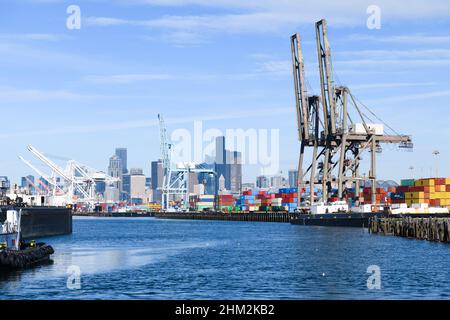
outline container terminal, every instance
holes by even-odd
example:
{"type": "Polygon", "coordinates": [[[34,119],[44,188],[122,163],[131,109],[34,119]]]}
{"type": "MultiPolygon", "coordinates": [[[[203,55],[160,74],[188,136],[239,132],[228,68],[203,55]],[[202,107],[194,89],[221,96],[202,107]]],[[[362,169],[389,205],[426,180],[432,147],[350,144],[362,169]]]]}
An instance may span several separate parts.
{"type": "MultiPolygon", "coordinates": [[[[73,160],[69,160],[65,168],[59,166],[43,153],[33,146],[28,146],[28,151],[53,173],[47,175],[22,156],[18,158],[46,181],[44,194],[27,194],[11,187],[6,198],[31,208],[25,210],[32,211],[38,206],[59,207],[60,212],[71,210],[78,212],[123,216],[156,213],[161,217],[189,215],[193,213],[215,217],[225,214],[241,215],[270,214],[274,217],[283,214],[290,217],[279,219],[301,224],[324,224],[329,220],[346,220],[367,225],[368,220],[373,216],[388,215],[432,214],[439,215],[449,214],[450,204],[450,178],[404,179],[399,186],[379,186],[377,180],[377,155],[383,151],[382,144],[396,145],[402,150],[409,151],[414,147],[411,136],[398,133],[355,97],[350,88],[336,85],[326,19],[315,23],[316,42],[321,95],[308,94],[301,38],[298,33],[290,37],[296,113],[297,117],[299,148],[297,185],[293,188],[280,188],[276,191],[254,190],[243,191],[241,195],[231,194],[194,194],[189,181],[191,174],[217,175],[216,171],[194,163],[172,164],[172,144],[169,140],[163,116],[158,114],[160,127],[161,161],[163,174],[162,185],[159,189],[162,195],[160,203],[149,202],[145,205],[131,207],[125,203],[108,203],[95,195],[95,186],[101,183],[108,186],[121,183],[120,178],[105,173],[73,160]],[[369,172],[363,173],[360,166],[364,156],[368,156],[370,163],[369,172]],[[312,154],[311,159],[306,159],[307,149],[312,154]]],[[[71,230],[71,225],[65,224],[64,230],[71,230]]],[[[43,190],[36,184],[34,190],[43,190]]]]}

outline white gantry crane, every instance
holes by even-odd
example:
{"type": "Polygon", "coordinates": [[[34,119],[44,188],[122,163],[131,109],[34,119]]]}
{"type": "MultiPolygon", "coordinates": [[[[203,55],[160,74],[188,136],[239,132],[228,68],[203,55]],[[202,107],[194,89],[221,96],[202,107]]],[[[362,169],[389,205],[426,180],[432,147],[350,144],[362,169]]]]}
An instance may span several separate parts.
{"type": "Polygon", "coordinates": [[[215,176],[214,170],[199,168],[195,163],[189,162],[177,164],[176,168],[172,168],[172,160],[171,155],[172,149],[172,145],[169,141],[167,134],[167,130],[163,116],[160,113],[158,116],[160,127],[161,151],[163,174],[163,184],[161,189],[162,193],[162,199],[161,203],[163,212],[171,211],[175,210],[170,205],[170,200],[171,196],[180,196],[184,202],[184,210],[189,210],[189,198],[190,192],[189,188],[190,184],[190,173],[207,173],[215,176]]]}
{"type": "Polygon", "coordinates": [[[117,182],[119,179],[108,176],[106,173],[93,169],[74,160],[69,160],[66,164],[65,169],[59,166],[34,147],[30,145],[26,148],[46,166],[53,172],[49,175],[38,169],[31,163],[19,155],[19,159],[21,160],[34,171],[48,182],[50,186],[50,195],[54,197],[62,195],[65,199],[65,204],[74,204],[74,202],[82,203],[86,203],[91,209],[97,201],[96,196],[96,186],[98,182],[104,182],[107,186],[117,182]],[[62,178],[62,185],[57,184],[58,177],[62,178]],[[78,198],[76,201],[76,195],[78,198]]]}

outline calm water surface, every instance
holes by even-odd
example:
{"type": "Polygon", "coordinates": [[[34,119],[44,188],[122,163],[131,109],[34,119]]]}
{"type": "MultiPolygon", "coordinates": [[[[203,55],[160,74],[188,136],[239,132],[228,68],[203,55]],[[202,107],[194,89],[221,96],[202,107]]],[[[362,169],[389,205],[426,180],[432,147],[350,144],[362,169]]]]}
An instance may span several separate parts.
{"type": "Polygon", "coordinates": [[[362,229],[297,226],[287,224],[210,221],[189,221],[146,219],[74,218],[74,235],[43,239],[55,248],[54,263],[30,270],[0,276],[0,299],[450,299],[450,245],[390,237],[370,235],[362,229]],[[377,264],[381,269],[382,290],[367,290],[367,267],[377,264]],[[81,273],[81,290],[68,290],[67,283],[69,266],[79,266],[81,273]]]}

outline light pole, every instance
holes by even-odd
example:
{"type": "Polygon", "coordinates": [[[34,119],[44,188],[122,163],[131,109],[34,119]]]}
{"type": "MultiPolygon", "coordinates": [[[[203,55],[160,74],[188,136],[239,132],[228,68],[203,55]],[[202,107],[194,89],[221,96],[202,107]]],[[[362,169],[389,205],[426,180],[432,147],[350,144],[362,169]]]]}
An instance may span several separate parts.
{"type": "Polygon", "coordinates": [[[436,178],[440,177],[439,176],[438,167],[439,163],[438,161],[438,157],[440,153],[438,150],[434,150],[432,154],[436,157],[436,178]]]}

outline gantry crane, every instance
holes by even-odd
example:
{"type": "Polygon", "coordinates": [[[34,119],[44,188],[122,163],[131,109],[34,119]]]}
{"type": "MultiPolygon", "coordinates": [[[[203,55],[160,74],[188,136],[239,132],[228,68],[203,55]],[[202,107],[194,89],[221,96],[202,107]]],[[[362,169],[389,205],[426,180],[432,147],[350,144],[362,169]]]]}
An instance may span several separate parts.
{"type": "Polygon", "coordinates": [[[34,147],[29,144],[28,150],[48,167],[49,167],[52,173],[51,175],[46,174],[37,168],[27,160],[20,156],[18,157],[22,161],[50,184],[52,188],[47,189],[52,196],[56,196],[65,195],[66,204],[73,204],[75,193],[79,193],[80,197],[79,202],[83,202],[92,207],[96,201],[95,196],[95,191],[97,183],[100,181],[110,184],[117,182],[120,179],[111,177],[104,173],[88,167],[74,160],[69,160],[64,169],[59,166],[34,147]],[[59,186],[56,180],[57,175],[63,179],[64,184],[63,188],[59,186]]]}
{"type": "Polygon", "coordinates": [[[376,153],[381,151],[381,143],[394,143],[405,149],[412,149],[413,144],[410,136],[398,134],[380,119],[367,107],[357,101],[348,87],[342,86],[335,87],[330,45],[328,39],[326,19],[317,22],[315,26],[321,92],[320,96],[307,96],[301,40],[299,34],[291,36],[291,47],[294,78],[297,118],[299,134],[300,148],[298,171],[299,206],[301,202],[301,191],[309,173],[310,197],[310,204],[315,203],[314,190],[315,185],[322,185],[322,202],[327,202],[333,183],[338,185],[338,198],[342,200],[345,187],[347,183],[352,182],[358,195],[360,182],[367,179],[371,181],[372,197],[372,204],[376,203],[376,153]],[[371,152],[369,178],[361,177],[359,168],[362,154],[367,151],[371,152]],[[306,146],[312,148],[312,160],[306,171],[304,156],[306,146]],[[367,123],[373,116],[383,124],[367,123]],[[393,131],[393,135],[388,135],[383,132],[385,126],[393,131]],[[352,115],[349,109],[352,105],[356,112],[352,115]],[[363,108],[367,109],[371,116],[363,112],[363,108]]]}
{"type": "Polygon", "coordinates": [[[201,168],[193,163],[184,163],[174,168],[172,166],[172,159],[171,154],[172,150],[172,146],[167,135],[167,130],[163,116],[159,113],[158,117],[160,126],[160,140],[161,145],[160,147],[163,172],[163,184],[161,188],[162,194],[162,199],[161,203],[163,211],[170,211],[174,209],[170,207],[170,200],[171,196],[179,196],[183,198],[184,204],[184,210],[189,210],[189,198],[190,192],[189,188],[190,184],[190,177],[191,173],[207,173],[215,176],[214,170],[201,168]]]}

